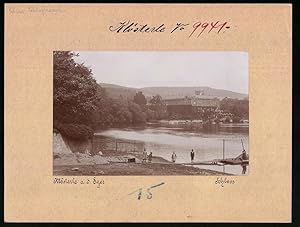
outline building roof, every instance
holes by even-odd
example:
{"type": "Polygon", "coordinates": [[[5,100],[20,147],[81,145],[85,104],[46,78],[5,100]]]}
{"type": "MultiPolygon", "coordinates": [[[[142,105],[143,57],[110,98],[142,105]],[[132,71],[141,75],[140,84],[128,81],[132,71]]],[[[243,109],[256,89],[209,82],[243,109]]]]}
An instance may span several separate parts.
{"type": "Polygon", "coordinates": [[[197,99],[193,99],[191,102],[192,106],[207,107],[214,107],[218,106],[219,102],[219,100],[215,99],[201,99],[195,98],[197,99]]]}
{"type": "Polygon", "coordinates": [[[212,96],[206,96],[200,95],[202,96],[197,96],[181,98],[171,99],[167,99],[163,100],[166,104],[167,105],[187,105],[198,106],[213,107],[217,106],[219,104],[219,100],[216,97],[212,96]]]}
{"type": "Polygon", "coordinates": [[[187,97],[181,98],[165,99],[162,101],[177,101],[184,100],[199,99],[217,99],[217,98],[216,96],[200,95],[198,96],[187,97]]]}
{"type": "Polygon", "coordinates": [[[182,98],[178,99],[170,99],[162,100],[168,105],[191,105],[191,98],[182,98]]]}
{"type": "Polygon", "coordinates": [[[198,96],[194,96],[191,98],[202,99],[215,99],[218,97],[206,95],[196,95],[198,96]]]}

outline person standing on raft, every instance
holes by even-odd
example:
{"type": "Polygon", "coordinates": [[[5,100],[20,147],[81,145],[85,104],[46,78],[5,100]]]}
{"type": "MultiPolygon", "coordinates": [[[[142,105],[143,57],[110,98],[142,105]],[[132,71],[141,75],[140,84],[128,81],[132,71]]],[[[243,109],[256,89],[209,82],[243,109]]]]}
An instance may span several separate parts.
{"type": "Polygon", "coordinates": [[[243,160],[247,160],[247,157],[245,149],[243,149],[242,154],[242,158],[243,160]]]}
{"type": "Polygon", "coordinates": [[[247,164],[242,161],[248,160],[247,159],[247,157],[245,149],[243,149],[242,154],[241,160],[242,162],[241,167],[242,165],[242,174],[245,174],[247,169],[247,164]]]}

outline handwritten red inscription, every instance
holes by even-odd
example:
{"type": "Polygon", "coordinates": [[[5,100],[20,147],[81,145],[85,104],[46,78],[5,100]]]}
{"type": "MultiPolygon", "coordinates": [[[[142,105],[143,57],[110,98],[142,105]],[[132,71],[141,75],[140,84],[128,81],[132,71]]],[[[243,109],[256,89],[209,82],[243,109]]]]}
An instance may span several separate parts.
{"type": "Polygon", "coordinates": [[[190,37],[194,35],[198,35],[196,36],[198,37],[204,32],[210,33],[212,31],[216,31],[216,33],[224,32],[226,28],[227,29],[231,28],[228,26],[225,27],[226,24],[227,26],[227,22],[220,23],[222,22],[218,21],[216,22],[209,22],[211,23],[205,22],[197,22],[193,24],[193,30],[190,34],[189,37],[190,37]]]}

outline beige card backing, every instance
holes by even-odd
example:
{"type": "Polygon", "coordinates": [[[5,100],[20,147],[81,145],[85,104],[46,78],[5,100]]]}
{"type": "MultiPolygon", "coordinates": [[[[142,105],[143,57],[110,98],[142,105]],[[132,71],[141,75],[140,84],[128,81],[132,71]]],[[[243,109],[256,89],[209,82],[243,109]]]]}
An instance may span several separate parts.
{"type": "Polygon", "coordinates": [[[16,221],[64,221],[105,222],[109,221],[202,222],[291,222],[291,128],[292,86],[291,63],[292,57],[291,4],[263,5],[179,4],[122,4],[71,4],[67,5],[49,4],[5,4],[5,11],[5,180],[5,220],[9,222],[16,221]],[[52,54],[53,50],[96,51],[108,50],[119,51],[238,51],[248,52],[249,60],[249,83],[250,117],[249,139],[250,157],[250,171],[248,176],[233,176],[235,184],[221,187],[215,183],[216,176],[139,176],[97,177],[105,182],[100,188],[92,185],[61,185],[53,184],[52,165],[52,94],[53,83],[52,70],[52,54]],[[117,34],[109,31],[108,26],[116,24],[123,20],[129,20],[156,26],[164,23],[168,28],[180,23],[192,23],[202,20],[228,20],[232,28],[219,36],[208,35],[188,38],[189,32],[179,32],[175,34],[117,34]],[[152,199],[138,199],[127,194],[141,187],[147,187],[162,182],[166,183],[154,191],[152,199]]]}

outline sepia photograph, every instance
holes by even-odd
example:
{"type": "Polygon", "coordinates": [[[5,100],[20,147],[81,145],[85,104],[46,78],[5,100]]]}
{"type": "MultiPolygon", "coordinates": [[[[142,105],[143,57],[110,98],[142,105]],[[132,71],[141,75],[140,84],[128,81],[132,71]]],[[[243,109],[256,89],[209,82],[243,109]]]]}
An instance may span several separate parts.
{"type": "Polygon", "coordinates": [[[53,51],[53,176],[118,176],[194,175],[219,176],[234,175],[248,176],[249,172],[249,130],[248,53],[232,51],[95,51],[53,51]]]}
{"type": "Polygon", "coordinates": [[[292,71],[292,4],[104,4],[5,4],[4,119],[4,221],[9,222],[48,222],[119,223],[123,222],[210,223],[287,223],[293,220],[292,204],[293,200],[292,107],[293,76],[292,71]]]}

